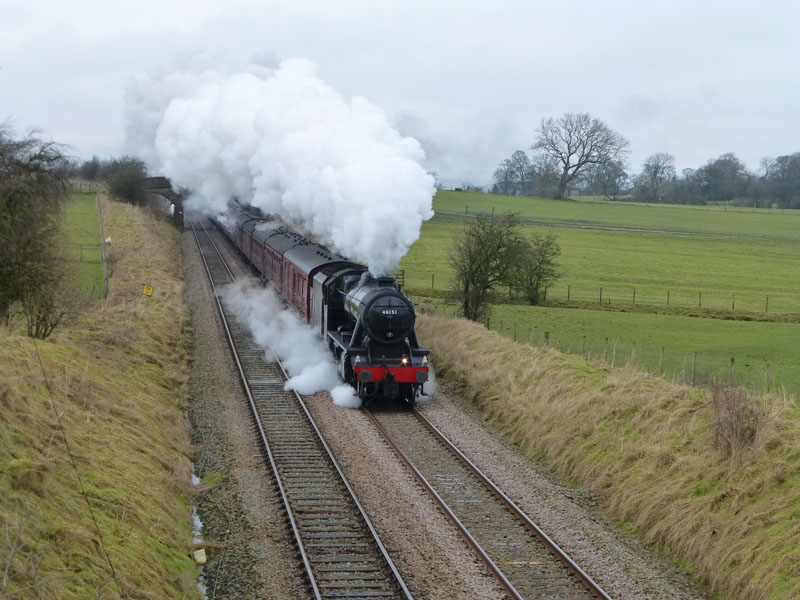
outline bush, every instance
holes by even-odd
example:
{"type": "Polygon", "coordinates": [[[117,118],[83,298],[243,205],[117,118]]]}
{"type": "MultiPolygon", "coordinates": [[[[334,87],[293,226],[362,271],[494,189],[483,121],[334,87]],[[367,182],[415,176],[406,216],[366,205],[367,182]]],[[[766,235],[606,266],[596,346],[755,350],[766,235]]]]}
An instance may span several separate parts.
{"type": "Polygon", "coordinates": [[[10,130],[0,125],[0,322],[8,323],[12,305],[24,297],[31,298],[49,282],[48,265],[53,258],[58,221],[69,190],[69,162],[59,145],[43,141],[31,134],[21,139],[14,138],[10,130]]]}
{"type": "Polygon", "coordinates": [[[145,199],[143,183],[147,175],[146,167],[143,161],[129,156],[125,156],[102,163],[98,177],[108,183],[110,193],[118,199],[137,205],[142,205],[145,199]]]}
{"type": "Polygon", "coordinates": [[[560,255],[560,248],[555,237],[551,235],[545,236],[535,234],[532,238],[519,240],[515,259],[507,275],[507,284],[509,288],[522,294],[531,305],[538,305],[543,298],[545,288],[559,277],[555,260],[560,255]]]}
{"type": "Polygon", "coordinates": [[[38,289],[34,293],[24,296],[21,303],[26,322],[28,336],[45,339],[51,335],[53,331],[70,312],[70,304],[61,285],[52,284],[38,289]]]}
{"type": "Polygon", "coordinates": [[[729,455],[737,453],[753,445],[759,428],[765,417],[765,412],[754,405],[752,399],[743,388],[734,386],[717,383],[711,387],[713,416],[711,423],[711,428],[714,446],[729,455]]]}

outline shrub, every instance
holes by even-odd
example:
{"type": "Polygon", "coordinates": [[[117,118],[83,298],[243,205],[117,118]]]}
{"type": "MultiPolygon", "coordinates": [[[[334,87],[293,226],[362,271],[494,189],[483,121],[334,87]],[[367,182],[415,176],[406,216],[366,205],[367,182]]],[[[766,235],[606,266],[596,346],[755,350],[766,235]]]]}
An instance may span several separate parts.
{"type": "Polygon", "coordinates": [[[147,175],[146,166],[141,160],[128,156],[124,156],[103,163],[100,168],[98,177],[108,183],[110,193],[118,199],[137,205],[141,205],[145,198],[143,183],[147,175]]]}
{"type": "Polygon", "coordinates": [[[755,406],[752,399],[743,388],[726,384],[716,383],[711,388],[713,416],[711,423],[711,429],[713,437],[713,443],[716,448],[730,455],[734,454],[752,446],[759,428],[765,417],[765,412],[759,408],[755,406]]]}

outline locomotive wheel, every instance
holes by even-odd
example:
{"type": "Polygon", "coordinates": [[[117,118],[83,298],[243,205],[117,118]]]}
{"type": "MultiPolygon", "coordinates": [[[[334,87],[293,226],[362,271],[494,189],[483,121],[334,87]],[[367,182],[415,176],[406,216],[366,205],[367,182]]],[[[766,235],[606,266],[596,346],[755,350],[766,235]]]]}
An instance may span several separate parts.
{"type": "Polygon", "coordinates": [[[401,384],[400,394],[403,400],[406,404],[410,406],[414,406],[416,401],[416,391],[414,385],[409,383],[401,384]]]}

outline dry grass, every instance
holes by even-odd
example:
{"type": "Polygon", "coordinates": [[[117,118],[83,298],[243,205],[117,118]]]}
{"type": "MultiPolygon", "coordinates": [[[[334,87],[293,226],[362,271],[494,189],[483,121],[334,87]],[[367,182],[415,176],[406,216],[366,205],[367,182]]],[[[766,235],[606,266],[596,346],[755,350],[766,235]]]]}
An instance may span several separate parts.
{"type": "MultiPolygon", "coordinates": [[[[94,305],[38,345],[55,402],[122,589],[129,598],[198,598],[194,567],[188,555],[191,532],[186,496],[190,488],[189,433],[183,414],[187,398],[186,335],[180,271],[179,234],[166,223],[155,221],[127,204],[104,203],[105,232],[112,237],[116,264],[109,299],[94,305]],[[157,291],[149,302],[141,297],[141,283],[151,284],[157,291]]],[[[118,588],[110,574],[65,447],[32,341],[19,328],[0,331],[0,414],[0,598],[119,598],[118,588]]]]}
{"type": "Polygon", "coordinates": [[[421,315],[419,329],[423,343],[431,348],[438,374],[446,380],[462,382],[464,396],[479,407],[489,422],[534,458],[543,460],[568,480],[599,490],[610,519],[632,524],[642,536],[664,550],[716,592],[736,599],[786,599],[800,597],[800,432],[797,410],[782,398],[768,397],[744,402],[761,416],[746,442],[721,447],[713,423],[720,413],[709,393],[626,368],[614,369],[550,350],[517,344],[472,322],[421,315]]]}

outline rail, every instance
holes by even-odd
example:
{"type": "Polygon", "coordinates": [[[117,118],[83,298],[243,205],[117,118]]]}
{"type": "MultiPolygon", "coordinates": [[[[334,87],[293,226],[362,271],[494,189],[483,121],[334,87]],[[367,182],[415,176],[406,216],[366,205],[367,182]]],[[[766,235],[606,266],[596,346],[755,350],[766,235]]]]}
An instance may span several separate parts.
{"type": "Polygon", "coordinates": [[[413,599],[372,524],[319,431],[301,397],[294,392],[283,390],[283,384],[287,377],[282,365],[265,363],[263,349],[256,346],[248,332],[229,318],[216,284],[234,282],[236,278],[206,228],[200,223],[204,238],[193,221],[189,221],[216,301],[225,334],[263,446],[282,500],[313,595],[317,599],[328,597],[366,598],[383,597],[413,599]]]}
{"type": "Polygon", "coordinates": [[[519,599],[546,596],[578,598],[587,597],[611,600],[598,584],[586,573],[432,423],[414,408],[413,413],[373,409],[366,411],[378,430],[417,479],[436,501],[512,598],[519,599]],[[489,498],[503,506],[504,517],[489,498]],[[435,443],[425,440],[432,434],[435,443]],[[526,536],[535,538],[535,542],[527,541],[526,536]],[[455,463],[467,471],[463,474],[455,463]],[[560,563],[560,568],[548,563],[560,563]],[[527,534],[520,532],[523,527],[527,534]]]}

